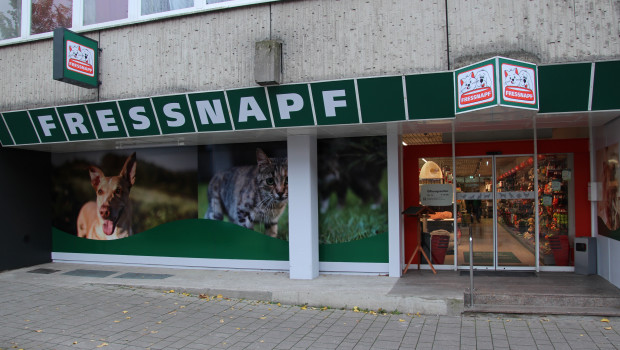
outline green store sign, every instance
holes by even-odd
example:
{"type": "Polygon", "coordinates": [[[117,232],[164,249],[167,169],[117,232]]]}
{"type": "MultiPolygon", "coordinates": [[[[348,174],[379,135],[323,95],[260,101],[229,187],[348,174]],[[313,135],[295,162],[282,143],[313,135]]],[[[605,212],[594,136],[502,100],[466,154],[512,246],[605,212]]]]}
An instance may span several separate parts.
{"type": "Polygon", "coordinates": [[[455,114],[496,106],[506,106],[534,110],[538,110],[538,75],[537,66],[533,64],[500,57],[496,57],[454,71],[455,114]]]}
{"type": "Polygon", "coordinates": [[[454,114],[449,93],[445,98],[437,98],[437,91],[452,91],[452,72],[410,76],[394,76],[345,80],[191,93],[53,107],[39,109],[5,112],[1,113],[0,128],[0,140],[3,146],[10,146],[108,139],[122,139],[138,137],[195,133],[334,125],[379,123],[420,119],[453,118],[454,114]],[[433,108],[427,103],[434,100],[449,108],[433,108]],[[416,106],[419,100],[424,107],[416,106]]]}

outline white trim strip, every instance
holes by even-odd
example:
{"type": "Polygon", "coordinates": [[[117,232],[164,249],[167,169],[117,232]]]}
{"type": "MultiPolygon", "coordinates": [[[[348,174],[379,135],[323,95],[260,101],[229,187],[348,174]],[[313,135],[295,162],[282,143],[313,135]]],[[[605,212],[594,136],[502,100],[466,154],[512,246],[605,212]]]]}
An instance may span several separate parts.
{"type": "Polygon", "coordinates": [[[595,68],[596,62],[593,62],[591,65],[591,74],[590,79],[589,94],[588,111],[592,111],[593,93],[593,89],[595,74],[595,68]]]}
{"type": "Polygon", "coordinates": [[[52,260],[55,262],[65,262],[95,264],[115,264],[120,265],[153,266],[184,268],[198,268],[231,269],[268,270],[289,271],[289,261],[255,260],[217,259],[187,258],[144,256],[117,255],[107,254],[93,254],[52,252],[52,260]]]}
{"type": "Polygon", "coordinates": [[[319,262],[319,272],[338,272],[361,273],[371,273],[384,274],[388,273],[389,269],[389,263],[358,263],[336,262],[319,262]]]}

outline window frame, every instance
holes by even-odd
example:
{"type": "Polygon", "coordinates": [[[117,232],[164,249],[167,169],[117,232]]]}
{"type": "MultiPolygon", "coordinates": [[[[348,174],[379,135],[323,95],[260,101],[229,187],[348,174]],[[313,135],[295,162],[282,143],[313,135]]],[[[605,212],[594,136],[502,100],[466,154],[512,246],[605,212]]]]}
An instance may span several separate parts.
{"type": "MultiPolygon", "coordinates": [[[[84,0],[73,0],[72,5],[72,27],[67,29],[76,32],[85,32],[147,22],[167,18],[238,7],[281,1],[283,0],[232,0],[211,4],[207,4],[207,0],[194,0],[194,6],[186,8],[155,13],[147,15],[141,15],[141,8],[142,0],[128,0],[128,17],[124,19],[92,24],[88,25],[83,25],[84,13],[84,0]]],[[[31,41],[53,38],[53,31],[39,34],[31,34],[31,20],[32,0],[22,0],[21,13],[20,36],[15,38],[0,40],[0,47],[31,41]]]]}

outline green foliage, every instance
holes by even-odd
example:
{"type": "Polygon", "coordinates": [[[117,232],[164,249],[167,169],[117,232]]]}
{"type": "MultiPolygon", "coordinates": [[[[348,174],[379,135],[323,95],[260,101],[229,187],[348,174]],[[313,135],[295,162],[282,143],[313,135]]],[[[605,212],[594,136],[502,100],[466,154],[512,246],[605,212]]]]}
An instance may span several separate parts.
{"type": "Polygon", "coordinates": [[[387,206],[387,171],[385,171],[380,184],[380,189],[384,199],[378,209],[372,209],[370,204],[364,204],[363,201],[349,190],[346,197],[346,203],[342,208],[338,208],[336,193],[331,195],[329,209],[326,213],[319,213],[319,244],[330,244],[348,242],[366,238],[380,234],[388,231],[387,206]]]}

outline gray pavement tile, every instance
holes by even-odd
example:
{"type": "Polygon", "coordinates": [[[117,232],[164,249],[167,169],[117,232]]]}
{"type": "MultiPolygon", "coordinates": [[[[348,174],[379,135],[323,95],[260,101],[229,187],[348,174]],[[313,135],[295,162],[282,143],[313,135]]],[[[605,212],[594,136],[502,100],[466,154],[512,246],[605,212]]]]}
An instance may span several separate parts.
{"type": "Polygon", "coordinates": [[[493,345],[492,342],[479,342],[476,344],[476,348],[479,350],[491,350],[493,349],[493,345]]]}

